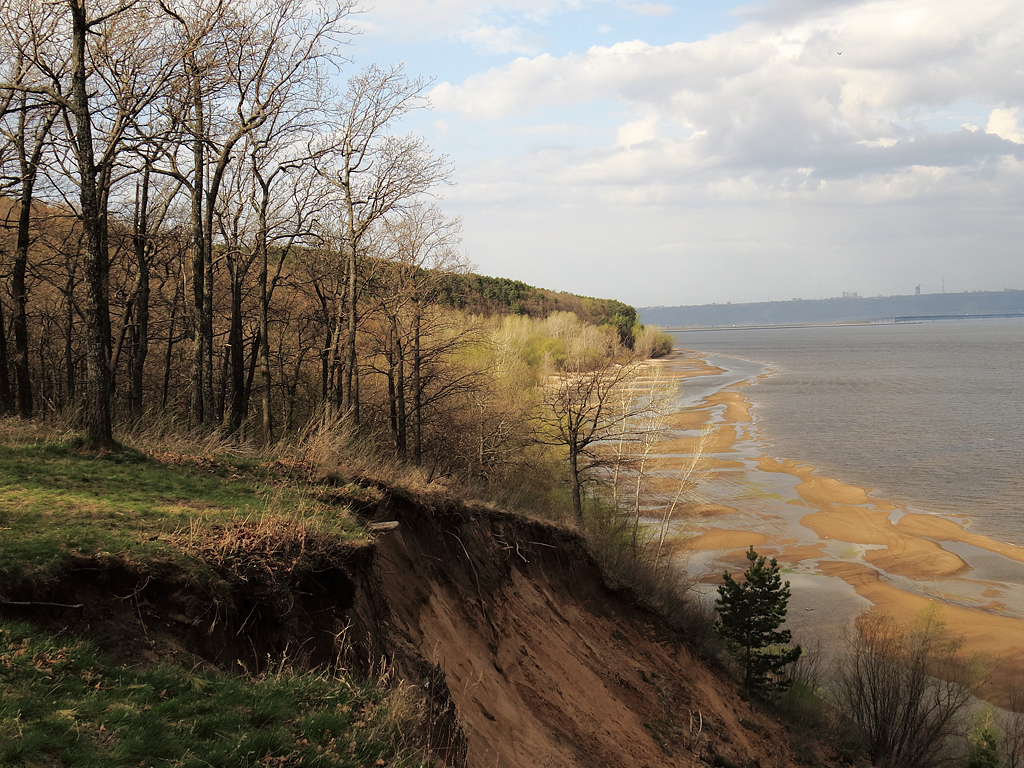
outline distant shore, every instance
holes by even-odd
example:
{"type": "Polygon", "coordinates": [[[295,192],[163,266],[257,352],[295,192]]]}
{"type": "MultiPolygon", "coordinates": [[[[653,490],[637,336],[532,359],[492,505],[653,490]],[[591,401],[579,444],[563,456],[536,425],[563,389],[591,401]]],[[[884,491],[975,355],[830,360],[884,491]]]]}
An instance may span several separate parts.
{"type": "Polygon", "coordinates": [[[731,325],[687,327],[668,327],[663,329],[667,332],[676,333],[700,332],[713,331],[726,331],[769,330],[803,328],[834,327],[852,327],[882,325],[893,325],[896,321],[889,320],[887,321],[838,322],[755,325],[731,325]]]}
{"type": "MultiPolygon", "coordinates": [[[[674,470],[692,461],[686,455],[701,450],[701,429],[705,431],[701,461],[706,499],[692,502],[690,517],[679,524],[681,532],[689,534],[694,570],[706,569],[708,580],[717,582],[724,567],[735,571],[745,566],[744,552],[750,545],[782,562],[794,587],[789,618],[799,637],[817,638],[834,649],[861,610],[884,613],[906,623],[931,604],[941,603],[943,619],[953,636],[963,636],[963,651],[986,658],[991,674],[984,695],[994,702],[1005,706],[1012,690],[1024,686],[1024,617],[1001,600],[1010,590],[1009,585],[972,576],[976,550],[1011,563],[1024,563],[1024,548],[965,530],[968,520],[908,511],[905,505],[873,496],[871,490],[820,475],[814,466],[790,458],[767,455],[745,387],[752,382],[745,381],[713,391],[672,418],[673,431],[657,449],[662,484],[670,487],[674,470]],[[723,491],[728,503],[716,501],[716,489],[723,491]]],[[[699,386],[699,377],[719,372],[697,353],[677,351],[659,363],[667,374],[699,386]]]]}

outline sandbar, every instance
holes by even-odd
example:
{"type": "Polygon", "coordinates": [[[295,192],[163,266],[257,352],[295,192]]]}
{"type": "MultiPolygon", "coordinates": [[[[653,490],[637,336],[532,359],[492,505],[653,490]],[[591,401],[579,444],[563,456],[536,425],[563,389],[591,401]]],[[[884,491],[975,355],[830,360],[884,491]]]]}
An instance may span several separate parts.
{"type": "MultiPolygon", "coordinates": [[[[717,466],[705,465],[702,479],[714,481],[717,472],[736,473],[753,486],[778,486],[788,476],[791,490],[766,514],[764,494],[748,509],[746,499],[716,501],[713,490],[705,490],[704,514],[687,514],[688,547],[697,552],[722,551],[719,563],[734,565],[742,560],[742,551],[750,546],[774,553],[779,561],[806,574],[839,578],[872,604],[871,611],[885,613],[904,623],[937,602],[950,633],[963,637],[963,652],[983,656],[994,671],[984,691],[987,699],[1005,706],[1012,688],[1024,686],[1024,618],[1008,614],[1005,606],[995,600],[1009,587],[995,582],[969,582],[980,591],[978,606],[954,595],[956,585],[971,571],[970,559],[943,548],[942,542],[960,542],[1024,564],[1024,548],[968,531],[961,523],[942,516],[907,512],[903,505],[873,495],[869,489],[824,476],[809,464],[765,454],[765,447],[752,438],[749,427],[757,418],[743,385],[731,385],[703,398],[699,403],[670,417],[668,438],[656,446],[654,460],[662,477],[656,484],[662,490],[673,483],[666,471],[692,466],[694,452],[719,462],[717,466]],[[773,533],[769,529],[776,518],[784,524],[773,533]],[[982,596],[992,601],[980,606],[982,596]]],[[[708,371],[685,356],[689,353],[676,353],[666,366],[667,372],[685,380],[694,372],[708,371]]],[[[826,602],[832,579],[823,578],[819,600],[826,602]]],[[[855,616],[849,616],[849,626],[853,628],[855,616]]]]}
{"type": "Polygon", "coordinates": [[[767,540],[766,535],[740,530],[706,529],[702,533],[687,540],[687,545],[692,549],[702,551],[733,550],[745,550],[752,545],[756,548],[762,546],[767,540]]]}

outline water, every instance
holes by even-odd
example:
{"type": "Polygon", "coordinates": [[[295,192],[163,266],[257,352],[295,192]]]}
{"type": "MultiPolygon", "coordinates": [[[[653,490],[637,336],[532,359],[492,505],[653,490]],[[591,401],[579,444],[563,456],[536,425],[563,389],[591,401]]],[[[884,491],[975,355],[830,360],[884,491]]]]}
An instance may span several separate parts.
{"type": "Polygon", "coordinates": [[[875,495],[901,502],[917,509],[967,518],[972,530],[1024,546],[1024,319],[885,325],[679,332],[677,347],[710,353],[709,362],[730,369],[731,378],[755,376],[762,366],[751,366],[750,360],[764,363],[775,372],[744,392],[757,405],[754,412],[769,454],[810,463],[825,475],[874,489],[875,495]]]}

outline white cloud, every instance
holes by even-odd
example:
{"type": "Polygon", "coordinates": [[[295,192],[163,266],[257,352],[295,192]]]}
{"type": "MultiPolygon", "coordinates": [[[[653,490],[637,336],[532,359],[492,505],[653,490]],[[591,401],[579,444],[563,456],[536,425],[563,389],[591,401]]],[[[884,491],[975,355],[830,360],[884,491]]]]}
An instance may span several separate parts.
{"type": "Polygon", "coordinates": [[[654,115],[629,122],[619,127],[617,145],[621,147],[630,147],[634,145],[652,141],[657,139],[658,118],[654,115]]]}
{"type": "Polygon", "coordinates": [[[535,53],[536,49],[523,41],[522,30],[517,26],[498,28],[490,24],[480,24],[470,29],[463,30],[456,35],[459,41],[467,44],[476,52],[487,55],[498,55],[512,53],[535,53]]]}
{"type": "Polygon", "coordinates": [[[992,111],[986,128],[986,132],[1018,144],[1024,144],[1024,136],[1018,124],[1017,114],[1020,108],[997,108],[992,111]]]}
{"type": "Polygon", "coordinates": [[[787,283],[775,296],[819,295],[813,285],[842,276],[841,291],[855,285],[865,293],[905,292],[917,272],[949,269],[968,253],[985,253],[971,262],[980,288],[988,263],[1007,287],[1024,287],[1024,263],[1019,260],[1019,204],[1024,197],[1024,79],[1018,55],[1024,24],[1017,0],[986,0],[968,5],[959,0],[773,0],[732,30],[693,42],[653,45],[642,40],[622,41],[563,56],[540,53],[434,88],[433,100],[454,131],[495,146],[487,161],[460,167],[460,186],[448,197],[488,230],[473,254],[488,270],[542,284],[648,304],[712,300],[760,300],[772,279],[787,283]],[[604,282],[601,273],[621,274],[621,259],[644,265],[641,274],[681,275],[655,287],[604,282]],[[701,265],[728,261],[736,266],[731,283],[701,265]],[[523,136],[563,136],[558,146],[533,147],[523,136]],[[857,272],[877,274],[871,287],[861,287],[857,272]],[[560,286],[551,279],[557,262],[567,273],[560,286]],[[716,278],[723,287],[717,295],[707,293],[716,278]]]}
{"type": "MultiPolygon", "coordinates": [[[[434,91],[436,105],[467,117],[497,120],[538,110],[571,109],[602,100],[617,102],[633,114],[619,121],[617,145],[626,146],[654,138],[649,128],[657,122],[688,127],[705,135],[699,143],[705,160],[725,163],[800,164],[821,154],[854,153],[857,146],[885,150],[910,137],[935,133],[929,127],[944,107],[965,99],[984,102],[1024,103],[1024,90],[1016,73],[1017,41],[1024,36],[1024,18],[1009,1],[982,3],[965,10],[959,0],[938,0],[925,4],[909,0],[888,0],[843,6],[834,15],[807,18],[788,26],[769,26],[759,20],[702,41],[655,46],[638,40],[591,48],[581,55],[524,57],[456,84],[444,83],[434,91]]],[[[1015,122],[998,110],[991,112],[989,132],[1005,137],[1020,135],[1015,122]]]]}
{"type": "Polygon", "coordinates": [[[534,136],[579,136],[588,133],[589,129],[585,126],[575,124],[563,123],[557,124],[545,124],[525,126],[514,129],[514,132],[521,135],[534,136]]]}

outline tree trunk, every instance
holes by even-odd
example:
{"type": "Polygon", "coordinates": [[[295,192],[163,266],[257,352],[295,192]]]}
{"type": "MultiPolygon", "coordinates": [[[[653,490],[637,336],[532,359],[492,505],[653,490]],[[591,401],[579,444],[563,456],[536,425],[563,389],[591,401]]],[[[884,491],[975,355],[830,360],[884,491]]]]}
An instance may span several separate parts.
{"type": "Polygon", "coordinates": [[[168,401],[173,357],[174,337],[177,316],[178,302],[182,285],[181,281],[176,280],[175,296],[172,302],[169,325],[167,345],[164,364],[164,372],[161,405],[162,408],[166,408],[168,401]]]}
{"type": "Polygon", "coordinates": [[[351,183],[350,169],[346,166],[344,184],[347,221],[347,276],[346,287],[347,317],[345,353],[343,365],[343,378],[341,396],[343,410],[349,414],[354,424],[358,427],[360,419],[356,377],[357,356],[356,345],[357,308],[356,274],[357,264],[357,235],[355,219],[355,208],[351,183]]]}
{"type": "Polygon", "coordinates": [[[265,183],[262,187],[263,195],[259,210],[259,230],[257,238],[257,246],[259,250],[259,340],[258,355],[260,363],[260,394],[261,416],[264,444],[270,446],[274,441],[271,397],[272,393],[271,384],[269,333],[269,308],[270,298],[268,289],[269,255],[267,211],[269,200],[269,190],[265,183]]]}
{"type": "Polygon", "coordinates": [[[137,287],[135,300],[136,318],[129,375],[128,411],[131,419],[137,419],[143,411],[143,393],[144,371],[148,350],[150,287],[149,240],[148,223],[148,201],[150,168],[148,162],[144,170],[138,201],[133,240],[133,245],[138,270],[137,287]]]}
{"type": "Polygon", "coordinates": [[[228,343],[230,387],[231,396],[228,421],[226,429],[227,434],[234,434],[241,428],[245,409],[245,353],[242,329],[242,282],[244,278],[244,267],[236,262],[229,270],[231,277],[231,299],[229,339],[228,343]]]}
{"type": "Polygon", "coordinates": [[[584,523],[582,505],[581,490],[578,465],[578,451],[573,445],[569,445],[570,480],[573,510],[578,525],[582,527],[584,523]]]}
{"type": "Polygon", "coordinates": [[[215,406],[213,368],[214,348],[213,317],[213,282],[214,278],[213,267],[211,200],[207,199],[205,255],[202,307],[200,326],[201,347],[203,358],[203,369],[202,386],[204,414],[208,423],[223,420],[223,399],[219,408],[215,406]]]}
{"type": "Polygon", "coordinates": [[[422,372],[421,333],[421,308],[418,302],[414,304],[413,333],[412,368],[411,382],[413,399],[412,410],[412,450],[414,463],[418,466],[422,461],[422,402],[423,398],[421,373],[422,372]]]}
{"type": "Polygon", "coordinates": [[[248,418],[251,406],[252,388],[256,369],[260,353],[261,341],[258,329],[252,340],[250,353],[248,356],[248,363],[246,376],[244,384],[243,418],[248,418]]]}
{"type": "Polygon", "coordinates": [[[64,343],[64,354],[67,397],[65,404],[73,402],[77,396],[77,378],[75,370],[73,349],[74,333],[74,310],[73,293],[76,281],[76,270],[72,264],[68,274],[65,292],[67,303],[67,308],[64,343]]]}
{"type": "Polygon", "coordinates": [[[393,442],[397,452],[399,444],[398,415],[398,404],[396,382],[395,345],[394,343],[395,335],[393,327],[389,327],[388,337],[384,354],[388,364],[387,374],[389,415],[389,421],[391,429],[393,442]]]}
{"type": "Polygon", "coordinates": [[[0,301],[0,414],[7,415],[13,413],[16,409],[13,400],[9,375],[9,361],[5,322],[2,301],[0,301]]]}
{"type": "Polygon", "coordinates": [[[264,439],[264,444],[270,446],[274,441],[274,427],[271,398],[272,394],[272,384],[270,362],[268,303],[266,292],[266,261],[261,278],[261,310],[259,336],[260,342],[259,349],[260,371],[261,414],[264,439]]]}
{"type": "Polygon", "coordinates": [[[23,178],[18,225],[17,240],[12,278],[12,294],[15,304],[13,324],[15,346],[14,365],[18,402],[18,412],[22,419],[30,419],[33,414],[33,397],[29,361],[29,337],[27,313],[27,296],[26,283],[28,254],[30,243],[31,204],[33,192],[34,173],[31,178],[23,178]]]}
{"type": "Polygon", "coordinates": [[[102,230],[105,220],[101,208],[93,146],[91,119],[86,82],[86,47],[88,30],[84,0],[69,0],[72,16],[72,96],[71,109],[75,123],[76,156],[79,173],[79,192],[85,248],[83,263],[83,275],[86,288],[87,405],[86,422],[88,443],[95,449],[107,450],[117,448],[112,434],[109,314],[108,285],[106,281],[107,255],[104,249],[106,239],[102,230]]]}
{"type": "Polygon", "coordinates": [[[192,368],[190,382],[190,425],[197,428],[212,417],[212,412],[206,409],[203,385],[209,362],[204,353],[203,323],[206,264],[203,199],[205,187],[205,124],[199,71],[193,60],[190,64],[194,118],[193,152],[194,174],[191,185],[192,262],[191,266],[192,298],[190,333],[192,338],[192,368]]]}
{"type": "Polygon", "coordinates": [[[404,358],[405,354],[400,335],[398,332],[396,320],[395,337],[395,347],[396,379],[395,384],[397,403],[397,450],[399,458],[405,460],[407,453],[407,422],[406,399],[406,384],[404,372],[405,362],[404,358]]]}

